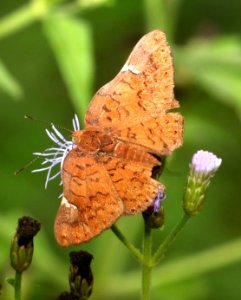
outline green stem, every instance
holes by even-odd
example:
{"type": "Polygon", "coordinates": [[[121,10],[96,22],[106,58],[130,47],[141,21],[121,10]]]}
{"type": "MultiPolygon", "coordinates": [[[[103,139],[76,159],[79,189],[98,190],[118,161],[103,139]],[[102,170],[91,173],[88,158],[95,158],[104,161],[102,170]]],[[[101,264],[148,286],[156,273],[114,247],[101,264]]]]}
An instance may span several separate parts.
{"type": "Polygon", "coordinates": [[[145,222],[144,235],[143,246],[143,250],[144,260],[142,266],[142,300],[149,300],[150,298],[151,278],[151,274],[152,268],[150,265],[152,253],[152,238],[151,229],[145,222]]]}
{"type": "Polygon", "coordinates": [[[24,6],[8,15],[0,20],[0,39],[1,39],[25,27],[41,17],[46,14],[47,10],[46,2],[44,1],[34,1],[27,4],[29,5],[24,6]]]}
{"type": "Polygon", "coordinates": [[[152,264],[155,265],[163,258],[165,253],[169,247],[175,239],[177,235],[185,225],[190,218],[191,216],[187,214],[184,214],[180,220],[170,233],[162,243],[158,249],[153,256],[152,260],[152,264]]]}
{"type": "Polygon", "coordinates": [[[16,271],[15,276],[15,282],[14,286],[15,292],[15,300],[21,300],[21,284],[22,276],[22,272],[18,271],[16,271]]]}
{"type": "MultiPolygon", "coordinates": [[[[153,271],[152,278],[153,276],[152,285],[153,288],[169,286],[175,286],[175,284],[179,284],[185,280],[193,280],[198,277],[203,276],[208,273],[220,270],[222,268],[234,266],[241,263],[241,238],[236,239],[196,253],[182,257],[156,267],[153,271]]],[[[108,295],[109,299],[115,299],[119,297],[125,299],[129,299],[134,294],[139,292],[139,282],[138,278],[139,270],[135,271],[131,271],[122,275],[116,275],[111,277],[111,284],[108,285],[108,295]],[[122,282],[122,287],[120,290],[120,282],[122,282]]],[[[102,285],[98,292],[106,291],[107,287],[104,290],[102,285]]]]}
{"type": "Polygon", "coordinates": [[[112,225],[111,229],[113,232],[118,238],[131,252],[138,260],[139,262],[143,263],[143,256],[141,252],[130,242],[126,239],[126,238],[121,232],[116,225],[112,225]]]}
{"type": "Polygon", "coordinates": [[[173,44],[174,42],[175,28],[177,24],[178,14],[180,10],[180,7],[182,0],[171,0],[173,1],[169,2],[168,9],[168,41],[173,44]]]}
{"type": "Polygon", "coordinates": [[[147,31],[158,29],[167,30],[167,25],[166,18],[167,18],[165,6],[166,8],[166,5],[165,0],[144,0],[144,8],[146,15],[146,25],[147,31]]]}
{"type": "Polygon", "coordinates": [[[161,29],[165,31],[169,44],[175,43],[174,42],[174,33],[180,6],[181,0],[144,0],[144,5],[146,16],[146,25],[147,31],[149,31],[155,29],[161,29]]]}

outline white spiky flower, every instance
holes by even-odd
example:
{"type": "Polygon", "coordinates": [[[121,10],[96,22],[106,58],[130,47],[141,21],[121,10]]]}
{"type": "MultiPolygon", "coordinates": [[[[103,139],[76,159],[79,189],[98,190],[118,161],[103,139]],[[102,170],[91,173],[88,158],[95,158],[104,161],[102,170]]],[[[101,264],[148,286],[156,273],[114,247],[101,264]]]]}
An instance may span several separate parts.
{"type": "MultiPolygon", "coordinates": [[[[49,137],[57,146],[58,147],[51,147],[46,149],[42,152],[34,152],[33,154],[37,156],[43,157],[44,159],[42,163],[45,167],[38,169],[32,171],[33,173],[47,170],[47,174],[45,184],[45,188],[47,188],[48,182],[54,179],[59,176],[61,177],[61,172],[64,160],[69,151],[76,147],[76,144],[75,144],[71,141],[66,140],[64,137],[54,125],[55,124],[51,124],[52,129],[53,131],[52,132],[47,129],[46,128],[46,132],[49,137]],[[53,170],[54,167],[58,166],[59,164],[59,170],[53,175],[51,174],[53,170]]],[[[72,120],[72,122],[74,131],[80,130],[80,126],[79,121],[77,116],[76,114],[72,120]]],[[[61,185],[62,183],[62,178],[60,183],[61,185]]]]}

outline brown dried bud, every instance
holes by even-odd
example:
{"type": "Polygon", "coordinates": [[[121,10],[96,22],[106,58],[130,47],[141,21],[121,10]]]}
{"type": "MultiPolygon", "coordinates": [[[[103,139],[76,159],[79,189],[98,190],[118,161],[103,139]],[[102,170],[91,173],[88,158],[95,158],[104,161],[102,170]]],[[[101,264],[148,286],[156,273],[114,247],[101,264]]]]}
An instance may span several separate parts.
{"type": "Polygon", "coordinates": [[[83,251],[74,251],[70,253],[70,258],[71,262],[69,274],[69,281],[71,292],[75,295],[79,296],[79,299],[82,300],[88,299],[91,294],[93,286],[93,275],[90,266],[93,256],[87,252],[83,251]]]}
{"type": "Polygon", "coordinates": [[[10,254],[11,264],[14,269],[19,272],[21,272],[27,269],[31,263],[33,254],[34,247],[33,246],[33,238],[37,233],[40,229],[40,223],[30,217],[28,217],[24,216],[18,220],[18,226],[14,237],[11,246],[10,254]]]}

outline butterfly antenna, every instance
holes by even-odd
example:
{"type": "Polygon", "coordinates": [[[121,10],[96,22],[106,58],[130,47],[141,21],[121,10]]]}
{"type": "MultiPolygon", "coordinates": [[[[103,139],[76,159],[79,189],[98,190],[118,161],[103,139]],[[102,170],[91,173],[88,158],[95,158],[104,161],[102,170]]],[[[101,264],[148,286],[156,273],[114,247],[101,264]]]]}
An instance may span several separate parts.
{"type": "Polygon", "coordinates": [[[38,121],[42,123],[46,124],[50,126],[54,125],[56,128],[65,130],[71,133],[73,133],[73,131],[62,126],[54,124],[55,123],[51,122],[45,120],[39,119],[33,116],[27,115],[25,115],[24,118],[30,120],[34,121],[38,121]]]}
{"type": "Polygon", "coordinates": [[[17,175],[21,172],[25,170],[33,164],[40,156],[37,156],[25,165],[22,167],[18,169],[14,172],[14,175],[17,175]]]}

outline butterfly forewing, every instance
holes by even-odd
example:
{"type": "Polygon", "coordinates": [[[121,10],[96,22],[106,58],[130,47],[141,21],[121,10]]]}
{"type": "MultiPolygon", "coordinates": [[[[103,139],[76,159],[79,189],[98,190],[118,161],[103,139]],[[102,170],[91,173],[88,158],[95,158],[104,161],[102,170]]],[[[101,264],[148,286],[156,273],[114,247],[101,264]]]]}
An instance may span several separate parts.
{"type": "Polygon", "coordinates": [[[91,102],[85,117],[85,122],[87,126],[98,126],[111,128],[113,135],[117,136],[120,140],[140,145],[148,149],[148,151],[162,155],[170,154],[173,149],[181,145],[182,141],[182,128],[183,118],[177,113],[173,114],[168,111],[179,106],[178,102],[174,99],[173,89],[174,85],[173,78],[173,64],[170,50],[163,32],[156,30],[145,35],[137,44],[130,55],[125,65],[115,78],[100,89],[94,97],[91,102]]]}

